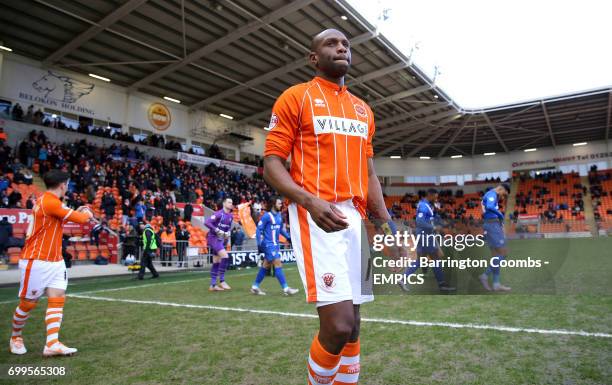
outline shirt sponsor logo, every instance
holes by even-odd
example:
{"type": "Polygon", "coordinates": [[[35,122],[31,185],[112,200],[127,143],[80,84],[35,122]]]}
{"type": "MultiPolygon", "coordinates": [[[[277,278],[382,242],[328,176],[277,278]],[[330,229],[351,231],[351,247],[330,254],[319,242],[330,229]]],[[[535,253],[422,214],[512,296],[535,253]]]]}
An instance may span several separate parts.
{"type": "Polygon", "coordinates": [[[368,127],[366,123],[358,120],[331,116],[314,116],[313,120],[315,135],[328,134],[341,134],[349,136],[358,136],[367,139],[368,135],[368,127]]]}

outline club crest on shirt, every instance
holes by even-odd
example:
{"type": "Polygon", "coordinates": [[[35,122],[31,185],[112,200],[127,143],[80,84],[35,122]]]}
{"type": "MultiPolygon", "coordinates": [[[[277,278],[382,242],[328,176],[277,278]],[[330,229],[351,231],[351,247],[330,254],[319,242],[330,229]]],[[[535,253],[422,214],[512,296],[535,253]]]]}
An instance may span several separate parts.
{"type": "Polygon", "coordinates": [[[366,117],[367,115],[366,109],[361,105],[357,104],[354,104],[354,107],[357,114],[363,117],[366,117]]]}
{"type": "Polygon", "coordinates": [[[333,281],[335,280],[335,275],[332,273],[325,273],[321,277],[325,286],[323,287],[326,289],[330,289],[335,287],[336,285],[337,284],[333,281]]]}
{"type": "Polygon", "coordinates": [[[276,124],[277,126],[279,120],[278,116],[274,113],[272,113],[270,121],[269,126],[265,128],[265,129],[269,131],[276,127],[276,124]]]}

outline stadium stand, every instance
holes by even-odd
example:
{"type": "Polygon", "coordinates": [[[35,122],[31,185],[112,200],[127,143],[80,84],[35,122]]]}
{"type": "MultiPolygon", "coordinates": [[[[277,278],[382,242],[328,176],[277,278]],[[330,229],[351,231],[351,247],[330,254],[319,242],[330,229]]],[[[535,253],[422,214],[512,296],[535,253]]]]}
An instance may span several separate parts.
{"type": "MultiPolygon", "coordinates": [[[[508,232],[513,233],[520,231],[536,232],[538,227],[534,225],[526,228],[517,227],[516,220],[521,215],[537,215],[540,221],[539,232],[547,233],[584,232],[590,230],[586,222],[583,198],[587,190],[577,173],[564,174],[560,172],[537,174],[533,177],[522,175],[513,177],[518,181],[518,189],[515,200],[516,204],[513,212],[506,215],[509,221],[508,232]]],[[[438,214],[443,221],[455,227],[463,225],[471,228],[470,233],[478,233],[481,222],[481,208],[480,203],[482,195],[486,190],[500,181],[474,181],[469,184],[485,183],[481,191],[464,194],[461,188],[440,190],[438,214]]],[[[392,217],[409,225],[413,225],[417,204],[424,190],[416,193],[407,193],[403,195],[385,196],[385,202],[392,217]]],[[[597,216],[601,218],[600,227],[605,228],[612,226],[612,198],[606,194],[593,202],[599,209],[597,216]]],[[[612,191],[612,180],[608,177],[611,171],[597,173],[605,191],[612,191]]],[[[440,186],[430,185],[429,187],[440,188],[440,186]]],[[[425,184],[418,187],[425,188],[425,184]]],[[[505,209],[501,204],[501,211],[505,209]]]]}
{"type": "MultiPolygon", "coordinates": [[[[102,218],[111,230],[130,232],[132,227],[137,228],[139,222],[146,221],[152,224],[156,232],[169,225],[173,231],[184,224],[190,235],[189,245],[197,247],[204,253],[206,246],[206,230],[180,219],[180,211],[175,207],[176,202],[186,202],[202,204],[214,210],[222,198],[231,197],[235,203],[266,201],[273,193],[258,174],[249,177],[223,167],[218,167],[212,164],[204,168],[190,165],[178,160],[149,157],[139,150],[120,143],[114,143],[107,147],[99,147],[87,142],[85,134],[80,141],[69,143],[55,143],[48,141],[43,128],[38,131],[30,131],[27,140],[22,141],[15,149],[3,144],[0,155],[3,165],[0,176],[0,208],[31,208],[36,198],[42,194],[41,189],[32,182],[34,174],[43,175],[48,169],[59,168],[71,172],[70,186],[65,201],[69,207],[75,208],[90,203],[97,217],[102,218]],[[143,205],[143,215],[139,217],[136,209],[138,205],[143,205]]],[[[67,251],[77,260],[93,259],[98,255],[109,256],[108,247],[76,243],[67,247],[67,251]]],[[[11,264],[18,262],[19,248],[11,248],[7,252],[11,264]]],[[[71,236],[88,236],[79,229],[69,227],[65,233],[71,236]]],[[[21,232],[16,232],[16,237],[25,237],[21,232]]]]}
{"type": "Polygon", "coordinates": [[[514,219],[520,215],[538,215],[541,223],[540,231],[545,233],[562,232],[576,232],[589,231],[585,219],[583,198],[587,191],[586,187],[582,185],[579,175],[575,173],[564,174],[560,172],[536,173],[533,177],[525,175],[519,176],[519,187],[516,197],[515,210],[513,214],[514,219]]]}
{"type": "Polygon", "coordinates": [[[598,225],[599,229],[607,231],[612,230],[612,169],[598,171],[596,167],[592,167],[588,175],[590,186],[590,190],[594,211],[594,215],[598,225]]]}

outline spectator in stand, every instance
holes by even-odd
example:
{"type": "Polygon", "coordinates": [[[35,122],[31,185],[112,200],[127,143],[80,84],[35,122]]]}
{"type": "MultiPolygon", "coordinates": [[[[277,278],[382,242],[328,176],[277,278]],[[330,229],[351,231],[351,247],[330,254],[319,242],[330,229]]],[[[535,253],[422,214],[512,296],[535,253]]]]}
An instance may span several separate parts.
{"type": "Polygon", "coordinates": [[[239,251],[242,251],[245,237],[245,235],[241,227],[240,226],[236,226],[232,229],[231,236],[231,241],[232,249],[239,251]]]}
{"type": "Polygon", "coordinates": [[[38,157],[38,150],[35,143],[33,143],[28,145],[27,150],[27,166],[28,168],[32,168],[34,162],[38,157]]]}
{"type": "Polygon", "coordinates": [[[146,203],[145,217],[147,222],[150,222],[152,219],[154,215],[155,211],[155,207],[149,202],[146,203]]]}
{"type": "Polygon", "coordinates": [[[34,124],[41,125],[43,124],[44,114],[40,108],[34,113],[33,117],[33,121],[32,121],[34,124]]]}
{"type": "Polygon", "coordinates": [[[5,256],[5,252],[9,247],[10,240],[13,235],[13,231],[12,224],[8,222],[8,218],[4,216],[0,222],[0,256],[5,256]]]}
{"type": "Polygon", "coordinates": [[[9,208],[17,208],[22,199],[22,195],[19,191],[15,190],[14,189],[8,197],[8,204],[9,208]]]}
{"type": "Polygon", "coordinates": [[[162,213],[163,223],[164,226],[176,225],[178,218],[178,209],[177,211],[172,203],[169,203],[163,206],[161,212],[162,213]]]}
{"type": "MultiPolygon", "coordinates": [[[[28,199],[27,198],[26,204],[26,208],[29,209],[33,209],[34,206],[36,201],[36,196],[33,194],[32,193],[28,199]]],[[[82,206],[82,204],[78,206],[77,207],[77,208],[81,206],[82,206]]]]}
{"type": "Polygon", "coordinates": [[[175,234],[170,226],[165,227],[165,231],[161,233],[162,250],[161,257],[162,266],[171,266],[172,252],[176,244],[176,238],[175,234]]]}
{"type": "Polygon", "coordinates": [[[15,162],[10,146],[0,143],[0,172],[5,173],[12,172],[11,165],[15,162]]]}
{"type": "Polygon", "coordinates": [[[189,202],[187,202],[184,208],[183,213],[184,214],[183,218],[185,222],[190,222],[194,210],[192,204],[189,202]]]}
{"type": "Polygon", "coordinates": [[[69,240],[69,236],[67,234],[63,234],[62,239],[62,255],[66,268],[71,268],[73,256],[67,250],[67,249],[70,244],[69,240]]]}
{"type": "Polygon", "coordinates": [[[14,120],[23,121],[23,119],[24,113],[22,107],[18,104],[20,103],[16,103],[12,111],[12,119],[14,120]]]}
{"type": "Polygon", "coordinates": [[[23,248],[25,239],[19,238],[13,237],[13,228],[7,217],[3,217],[0,221],[0,255],[2,255],[5,250],[11,247],[23,248]]]}
{"type": "Polygon", "coordinates": [[[143,222],[145,216],[146,208],[146,207],[140,199],[138,199],[134,207],[135,211],[135,216],[138,222],[143,222]]]}
{"type": "Polygon", "coordinates": [[[178,258],[178,266],[186,267],[188,266],[184,261],[188,244],[190,238],[190,234],[187,229],[185,224],[183,224],[179,227],[177,227],[176,236],[176,246],[178,258]]]}
{"type": "Polygon", "coordinates": [[[24,170],[23,175],[23,183],[27,185],[32,185],[33,183],[33,175],[31,171],[29,170],[24,170]]]}
{"type": "Polygon", "coordinates": [[[106,218],[111,219],[114,217],[115,213],[115,208],[117,203],[115,199],[111,193],[106,192],[103,196],[101,204],[101,209],[104,211],[106,218]]]}
{"type": "Polygon", "coordinates": [[[30,105],[27,110],[25,117],[25,121],[31,123],[33,122],[34,109],[34,105],[30,105]]]}
{"type": "Polygon", "coordinates": [[[0,145],[4,145],[4,143],[8,140],[7,135],[4,131],[4,128],[2,127],[0,127],[0,145]]]}
{"type": "Polygon", "coordinates": [[[128,224],[130,213],[132,210],[131,204],[129,199],[124,199],[122,206],[122,225],[124,225],[128,224]]]}
{"type": "Polygon", "coordinates": [[[5,176],[3,172],[0,171],[0,192],[2,192],[6,191],[11,184],[10,180],[5,176]]]}
{"type": "Polygon", "coordinates": [[[110,228],[108,227],[108,223],[105,219],[100,222],[95,224],[90,233],[90,244],[93,245],[99,246],[99,238],[100,234],[104,231],[108,234],[110,233],[110,228]]]}
{"type": "Polygon", "coordinates": [[[7,193],[6,195],[6,191],[0,191],[0,208],[9,208],[9,199],[7,193]]]}
{"type": "Polygon", "coordinates": [[[214,158],[221,159],[225,159],[222,152],[218,146],[219,145],[213,144],[212,144],[209,150],[209,156],[214,158]]]}
{"type": "Polygon", "coordinates": [[[122,232],[120,232],[119,236],[122,243],[122,259],[126,259],[130,255],[135,258],[137,253],[138,241],[138,235],[134,227],[130,225],[121,228],[122,232]]]}

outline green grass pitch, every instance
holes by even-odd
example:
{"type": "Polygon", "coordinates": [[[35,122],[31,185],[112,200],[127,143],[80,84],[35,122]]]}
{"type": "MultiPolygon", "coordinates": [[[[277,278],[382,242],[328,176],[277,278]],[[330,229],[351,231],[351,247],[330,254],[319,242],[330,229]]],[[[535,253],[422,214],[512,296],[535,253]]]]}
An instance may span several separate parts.
{"type": "MultiPolygon", "coordinates": [[[[200,384],[281,385],[306,384],[306,352],[318,325],[318,319],[288,315],[230,311],[223,307],[315,315],[314,306],[306,304],[296,266],[286,265],[288,282],[302,291],[295,297],[282,297],[277,280],[268,276],[261,287],[269,293],[264,297],[255,297],[247,292],[256,273],[255,269],[231,271],[226,280],[234,287],[230,292],[208,293],[208,273],[196,272],[167,274],[158,280],[136,281],[126,276],[72,281],[68,294],[84,293],[99,299],[71,297],[67,299],[60,339],[80,351],[73,357],[44,359],[41,354],[45,335],[43,318],[46,301],[42,300],[30,318],[23,334],[29,351],[24,357],[8,354],[11,315],[16,305],[16,287],[0,288],[0,311],[6,346],[0,352],[0,364],[45,365],[67,365],[69,376],[59,379],[10,379],[0,376],[0,383],[31,384],[200,384]],[[139,300],[147,303],[119,302],[126,300],[139,300]],[[194,307],[176,306],[172,304],[199,305],[194,307]]],[[[554,334],[545,334],[437,326],[416,326],[396,323],[364,322],[362,326],[362,368],[360,384],[375,385],[436,384],[612,384],[612,338],[554,334]]],[[[556,270],[556,286],[578,294],[556,295],[457,295],[453,296],[383,295],[361,308],[363,318],[489,325],[539,329],[595,332],[612,334],[612,298],[609,294],[612,269],[612,238],[513,241],[509,244],[512,256],[562,255],[566,262],[556,270]]],[[[521,278],[512,272],[502,272],[510,285],[520,284],[521,278]]]]}

